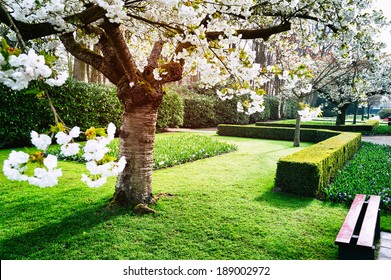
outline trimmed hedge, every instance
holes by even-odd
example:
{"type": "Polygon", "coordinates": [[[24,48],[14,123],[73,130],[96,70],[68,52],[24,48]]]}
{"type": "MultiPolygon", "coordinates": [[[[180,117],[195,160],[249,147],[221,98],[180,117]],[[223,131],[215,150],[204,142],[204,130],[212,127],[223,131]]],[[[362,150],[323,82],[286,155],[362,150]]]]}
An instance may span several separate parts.
{"type": "Polygon", "coordinates": [[[280,159],[277,164],[277,170],[275,182],[275,186],[287,192],[306,196],[322,198],[324,195],[324,187],[336,176],[338,172],[347,162],[357,152],[361,145],[361,133],[353,133],[343,132],[343,133],[318,143],[310,147],[280,159]]]}
{"type": "Polygon", "coordinates": [[[224,101],[217,97],[215,97],[215,114],[214,125],[223,124],[248,124],[250,120],[250,116],[244,113],[241,113],[237,111],[237,103],[239,99],[239,98],[235,97],[229,100],[224,100],[224,101]]]}
{"type": "MultiPolygon", "coordinates": [[[[271,127],[251,126],[229,125],[219,125],[218,127],[217,134],[223,136],[232,136],[252,138],[256,138],[278,140],[282,140],[293,141],[294,137],[294,129],[289,127],[271,127]]],[[[300,129],[300,135],[301,141],[308,142],[312,142],[316,143],[327,139],[331,137],[339,135],[341,133],[334,131],[326,130],[304,129],[300,129]]]]}
{"type": "Polygon", "coordinates": [[[250,121],[251,123],[255,123],[261,121],[269,120],[278,118],[278,109],[279,101],[277,97],[271,96],[264,96],[264,104],[263,102],[264,109],[262,112],[258,112],[250,115],[250,121]]]}
{"type": "MultiPolygon", "coordinates": [[[[301,141],[310,142],[315,142],[316,144],[286,157],[281,158],[277,164],[277,170],[275,182],[275,186],[283,191],[313,197],[322,197],[324,188],[337,173],[358,150],[361,145],[361,133],[340,132],[328,130],[316,129],[301,129],[301,141]]],[[[237,125],[218,125],[218,135],[281,140],[293,140],[294,134],[294,128],[286,127],[239,126],[237,125]]]]}
{"type": "Polygon", "coordinates": [[[41,131],[49,128],[49,120],[53,120],[48,104],[46,100],[39,99],[34,95],[28,95],[21,92],[16,92],[1,84],[0,85],[0,148],[21,146],[30,145],[30,130],[41,131]]]}
{"type": "MultiPolygon", "coordinates": [[[[359,132],[363,131],[370,132],[374,131],[378,126],[379,125],[379,121],[375,120],[369,120],[364,123],[365,124],[353,125],[329,125],[320,123],[318,124],[301,124],[300,127],[303,128],[326,129],[331,130],[349,132],[359,132]]],[[[295,124],[284,123],[272,122],[258,122],[254,125],[258,126],[267,127],[295,127],[295,124]]]]}

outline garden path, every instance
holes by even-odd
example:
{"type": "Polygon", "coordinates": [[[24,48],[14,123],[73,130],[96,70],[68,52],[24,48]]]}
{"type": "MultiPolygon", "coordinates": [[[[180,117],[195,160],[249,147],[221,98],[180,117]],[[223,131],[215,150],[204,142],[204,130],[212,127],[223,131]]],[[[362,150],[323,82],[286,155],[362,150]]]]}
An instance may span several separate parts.
{"type": "Polygon", "coordinates": [[[381,260],[391,260],[391,233],[385,232],[381,232],[380,247],[378,259],[381,260]]]}
{"type": "Polygon", "coordinates": [[[376,144],[391,145],[391,136],[362,136],[362,141],[370,142],[376,144]]]}

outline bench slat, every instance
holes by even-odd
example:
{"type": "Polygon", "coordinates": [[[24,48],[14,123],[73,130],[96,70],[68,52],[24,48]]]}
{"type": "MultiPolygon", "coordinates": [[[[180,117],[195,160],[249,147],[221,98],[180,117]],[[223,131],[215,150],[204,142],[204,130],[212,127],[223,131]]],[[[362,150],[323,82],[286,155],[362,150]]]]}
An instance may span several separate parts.
{"type": "Polygon", "coordinates": [[[357,243],[358,246],[372,247],[373,245],[375,235],[375,231],[377,219],[380,203],[380,196],[373,196],[375,195],[371,196],[370,197],[365,215],[357,243]]]}
{"type": "Polygon", "coordinates": [[[357,220],[358,220],[363,204],[365,200],[366,196],[361,194],[357,194],[350,208],[342,226],[339,232],[335,241],[336,244],[341,243],[349,244],[355,228],[357,220]]]}

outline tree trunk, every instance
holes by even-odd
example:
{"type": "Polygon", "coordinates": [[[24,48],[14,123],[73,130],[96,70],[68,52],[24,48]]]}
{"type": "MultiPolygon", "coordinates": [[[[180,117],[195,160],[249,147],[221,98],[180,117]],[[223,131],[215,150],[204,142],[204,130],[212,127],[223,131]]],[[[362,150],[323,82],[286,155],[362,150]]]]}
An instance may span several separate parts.
{"type": "Polygon", "coordinates": [[[357,100],[354,104],[354,115],[353,124],[356,124],[357,122],[358,107],[358,103],[357,100]]]}
{"type": "Polygon", "coordinates": [[[297,112],[296,116],[296,120],[294,136],[294,142],[293,146],[295,147],[299,147],[300,145],[300,127],[301,117],[297,112]]]}
{"type": "Polygon", "coordinates": [[[365,119],[365,106],[362,106],[362,110],[361,119],[363,122],[365,119]]]}
{"type": "Polygon", "coordinates": [[[345,125],[346,119],[346,115],[347,109],[349,105],[350,104],[347,104],[343,105],[340,109],[339,107],[340,113],[337,114],[336,123],[336,125],[345,125]]]}
{"type": "Polygon", "coordinates": [[[80,81],[85,81],[86,73],[86,64],[82,61],[76,58],[74,59],[73,74],[73,79],[80,81]]]}
{"type": "MultiPolygon", "coordinates": [[[[93,67],[90,67],[90,69],[89,82],[94,83],[101,83],[101,73],[93,67]]],[[[100,53],[100,51],[96,44],[93,47],[93,51],[97,53],[100,53]]]]}
{"type": "Polygon", "coordinates": [[[125,156],[127,161],[124,171],[118,176],[114,195],[112,201],[112,203],[122,206],[135,206],[139,204],[149,204],[154,203],[154,198],[152,194],[152,181],[153,159],[153,152],[156,126],[157,112],[157,105],[149,103],[132,107],[124,111],[120,135],[120,156],[125,156]]]}

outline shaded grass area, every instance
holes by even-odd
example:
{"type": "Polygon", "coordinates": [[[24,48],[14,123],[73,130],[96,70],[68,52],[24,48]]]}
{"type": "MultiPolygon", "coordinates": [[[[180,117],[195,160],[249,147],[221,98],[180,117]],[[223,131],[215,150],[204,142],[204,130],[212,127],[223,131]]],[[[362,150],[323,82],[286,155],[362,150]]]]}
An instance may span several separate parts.
{"type": "Polygon", "coordinates": [[[373,194],[381,196],[381,208],[391,212],[391,146],[374,144],[365,142],[363,142],[361,148],[350,162],[344,168],[339,171],[338,175],[332,184],[325,188],[326,199],[337,202],[341,202],[351,204],[356,194],[373,194]]]}
{"type": "MultiPolygon", "coordinates": [[[[174,195],[161,198],[155,208],[157,215],[137,216],[128,209],[107,209],[108,202],[113,193],[114,179],[99,189],[89,189],[79,181],[80,173],[85,171],[83,163],[61,162],[60,167],[64,168],[64,176],[57,187],[42,189],[22,183],[9,182],[0,174],[0,259],[282,259],[337,259],[337,251],[334,240],[348,209],[344,206],[272,191],[277,159],[301,149],[292,147],[292,142],[212,136],[237,145],[239,151],[153,172],[155,193],[165,192],[174,195]]],[[[381,225],[391,231],[391,216],[383,215],[381,225]]],[[[10,151],[0,151],[1,164],[10,151]]],[[[303,143],[302,148],[310,145],[303,143]]]]}

